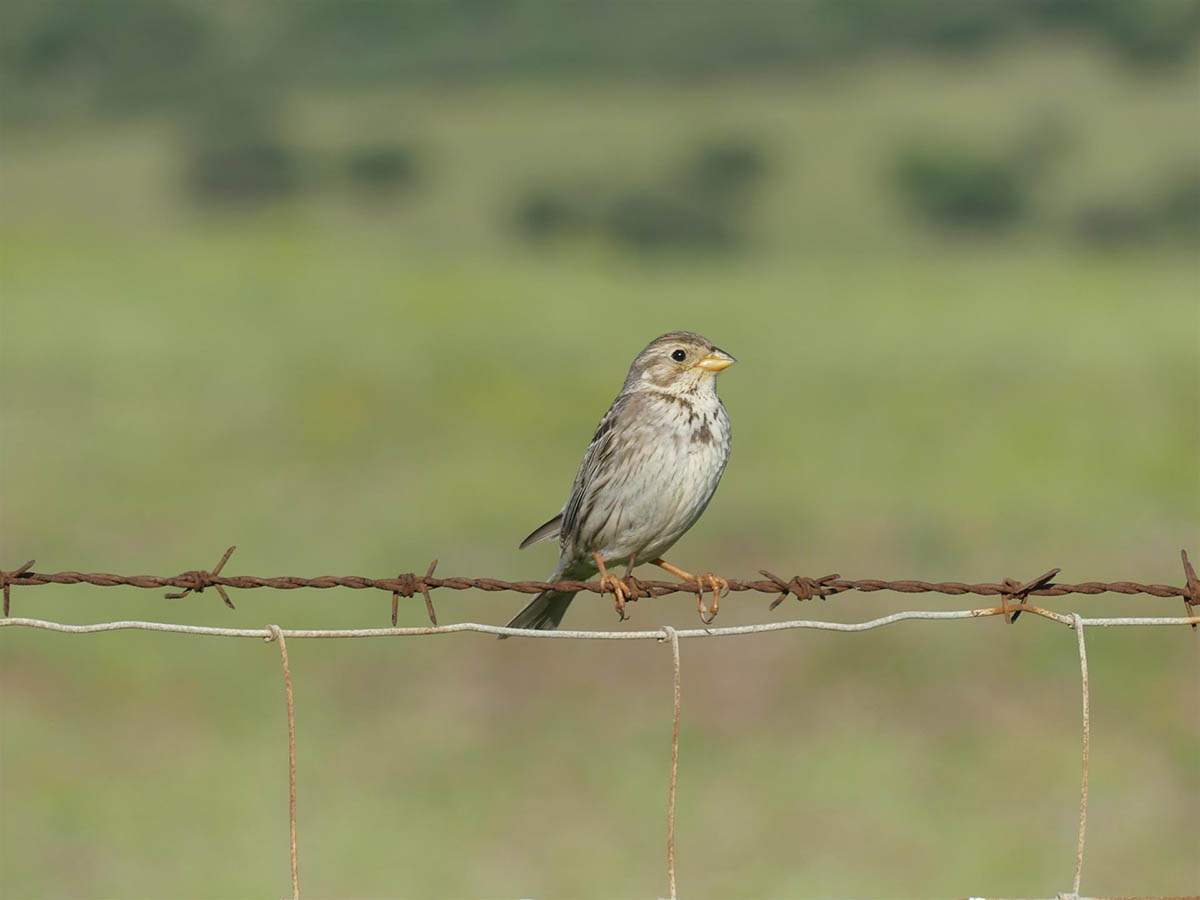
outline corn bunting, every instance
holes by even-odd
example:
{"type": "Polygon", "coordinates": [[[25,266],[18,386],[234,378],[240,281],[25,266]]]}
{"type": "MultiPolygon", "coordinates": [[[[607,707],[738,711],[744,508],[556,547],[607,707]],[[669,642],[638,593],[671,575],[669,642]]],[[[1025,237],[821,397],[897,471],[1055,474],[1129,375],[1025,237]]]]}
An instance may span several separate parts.
{"type": "MultiPolygon", "coordinates": [[[[703,619],[702,588],[709,587],[714,592],[713,615],[725,582],[712,574],[694,576],[661,558],[698,519],[713,496],[730,453],[730,419],[715,389],[715,375],[734,363],[734,358],[698,334],[680,331],[657,337],[633,361],[622,389],[599,424],[576,475],[570,496],[561,512],[526,536],[521,549],[557,536],[561,548],[558,563],[548,581],[587,580],[599,571],[603,587],[612,592],[618,613],[624,618],[626,584],[609,574],[605,563],[625,563],[627,577],[635,566],[648,561],[693,584],[703,619]]],[[[541,593],[509,622],[509,627],[552,630],[558,627],[575,593],[549,590],[541,593]]]]}

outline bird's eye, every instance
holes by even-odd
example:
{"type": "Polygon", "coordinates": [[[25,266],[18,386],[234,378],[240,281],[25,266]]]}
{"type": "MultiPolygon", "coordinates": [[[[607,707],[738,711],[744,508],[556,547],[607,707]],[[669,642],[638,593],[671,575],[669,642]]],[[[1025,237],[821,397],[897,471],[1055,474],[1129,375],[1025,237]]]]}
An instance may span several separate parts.
{"type": "Polygon", "coordinates": [[[671,358],[676,361],[681,362],[686,359],[686,352],[682,349],[677,349],[671,353],[671,358]]]}

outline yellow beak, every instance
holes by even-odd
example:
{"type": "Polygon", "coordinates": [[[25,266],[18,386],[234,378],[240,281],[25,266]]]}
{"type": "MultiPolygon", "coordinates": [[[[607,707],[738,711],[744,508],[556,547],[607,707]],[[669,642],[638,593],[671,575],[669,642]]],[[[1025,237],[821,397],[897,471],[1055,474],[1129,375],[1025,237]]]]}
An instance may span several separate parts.
{"type": "Polygon", "coordinates": [[[736,362],[735,358],[719,348],[714,348],[711,352],[698,361],[696,364],[699,368],[715,373],[722,371],[732,365],[736,362]]]}

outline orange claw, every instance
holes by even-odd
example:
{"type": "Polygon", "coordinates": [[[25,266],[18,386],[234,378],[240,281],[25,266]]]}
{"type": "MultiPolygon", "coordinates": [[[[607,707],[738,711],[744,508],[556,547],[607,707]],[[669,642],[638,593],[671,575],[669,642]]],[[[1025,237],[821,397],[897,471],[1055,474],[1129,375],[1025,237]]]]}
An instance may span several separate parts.
{"type": "MultiPolygon", "coordinates": [[[[719,609],[720,598],[729,591],[729,584],[727,580],[712,573],[706,573],[698,578],[702,581],[707,581],[713,594],[713,598],[710,610],[710,616],[705,624],[711,623],[717,616],[719,609]]],[[[704,619],[703,614],[700,618],[704,619]]]]}
{"type": "Polygon", "coordinates": [[[697,596],[697,607],[699,616],[703,624],[707,625],[712,623],[718,614],[720,597],[729,590],[729,584],[726,579],[711,573],[694,575],[671,564],[662,559],[657,559],[652,563],[683,580],[694,583],[697,596]],[[706,610],[703,601],[703,593],[706,588],[712,591],[713,599],[711,607],[706,610]]]}
{"type": "Polygon", "coordinates": [[[625,608],[628,591],[623,581],[608,572],[603,559],[598,552],[592,555],[600,574],[600,583],[602,591],[612,592],[614,599],[614,606],[621,622],[627,620],[625,608]]]}

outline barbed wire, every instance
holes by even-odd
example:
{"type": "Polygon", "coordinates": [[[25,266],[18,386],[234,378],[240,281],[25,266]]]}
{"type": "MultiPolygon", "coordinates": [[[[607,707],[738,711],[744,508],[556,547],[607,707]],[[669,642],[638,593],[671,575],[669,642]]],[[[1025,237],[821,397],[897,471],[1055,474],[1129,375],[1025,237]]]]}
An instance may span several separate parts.
{"type": "MultiPolygon", "coordinates": [[[[211,570],[191,570],[172,576],[146,575],[122,575],[100,572],[63,571],[48,573],[32,571],[33,559],[13,571],[0,571],[4,617],[10,616],[10,587],[85,584],[100,587],[128,586],[145,589],[179,588],[163,596],[174,600],[215,587],[227,608],[236,608],[225,589],[250,590],[264,588],[280,590],[347,588],[359,590],[372,589],[392,594],[391,623],[397,625],[399,599],[421,594],[432,625],[439,624],[430,592],[439,589],[534,594],[549,590],[606,594],[612,589],[602,581],[513,581],[484,577],[435,577],[438,560],[432,560],[423,576],[408,571],[393,578],[372,578],[364,576],[281,576],[221,575],[223,569],[237,547],[230,546],[211,570]]],[[[1200,582],[1185,550],[1180,550],[1186,584],[1180,586],[1130,581],[1055,583],[1060,568],[1051,569],[1025,582],[1006,577],[997,582],[980,582],[866,579],[844,579],[836,573],[815,578],[798,574],[786,579],[762,569],[763,580],[721,579],[729,593],[754,592],[777,595],[767,608],[773,610],[791,595],[801,602],[851,591],[863,592],[934,593],[946,595],[998,596],[1013,610],[1009,622],[1015,622],[1022,611],[1015,606],[1033,596],[1097,595],[1107,593],[1184,599],[1186,617],[1192,615],[1194,606],[1200,606],[1200,582]]],[[[625,587],[627,602],[681,592],[695,594],[702,621],[710,622],[701,600],[708,583],[703,575],[690,581],[645,581],[630,575],[620,580],[625,587]]]]}
{"type": "MultiPolygon", "coordinates": [[[[1124,581],[1054,584],[1057,568],[1024,583],[1007,578],[998,583],[845,580],[834,574],[817,579],[795,576],[787,581],[764,571],[767,581],[729,580],[730,591],[779,592],[769,608],[773,609],[791,594],[801,600],[853,590],[1001,596],[1001,606],[959,610],[908,610],[852,624],[814,620],[789,620],[741,626],[608,631],[578,630],[537,631],[476,623],[438,624],[428,592],[437,588],[534,593],[548,588],[606,593],[599,582],[507,582],[496,579],[434,578],[435,560],[424,575],[403,574],[394,579],[370,579],[357,576],[322,576],[318,578],[224,576],[220,573],[234,551],[232,546],[210,572],[186,572],[176,576],[130,576],[76,572],[36,573],[32,561],[11,572],[0,571],[5,614],[0,627],[29,628],[76,635],[132,630],[200,636],[256,638],[278,644],[284,681],[287,716],[289,776],[289,840],[292,898],[300,898],[297,820],[296,725],[294,693],[285,639],[331,639],[424,636],[470,633],[553,640],[651,640],[669,645],[672,652],[672,738],[667,800],[666,872],[669,898],[677,899],[676,820],[682,693],[680,640],[751,635],[800,629],[840,632],[863,632],[907,621],[949,621],[1003,616],[1011,623],[1024,611],[1074,630],[1081,674],[1082,722],[1082,754],[1080,799],[1071,891],[1058,896],[1078,899],[1082,877],[1088,811],[1090,732],[1090,696],[1084,629],[1090,627],[1198,626],[1200,619],[1192,608],[1200,603],[1200,584],[1185,550],[1182,554],[1185,587],[1124,581]],[[422,593],[432,625],[413,627],[326,629],[285,629],[273,623],[263,628],[234,628],[133,620],[78,624],[9,616],[10,587],[83,583],[101,587],[125,585],[143,588],[179,587],[175,599],[214,586],[227,606],[234,607],[223,588],[373,588],[392,592],[394,627],[398,597],[422,593]],[[1107,592],[1184,598],[1185,617],[1142,616],[1088,617],[1046,609],[1027,602],[1030,596],[1092,595],[1107,592]]],[[[681,592],[695,592],[703,621],[705,612],[701,602],[702,582],[644,582],[626,576],[631,598],[681,592]]]]}

